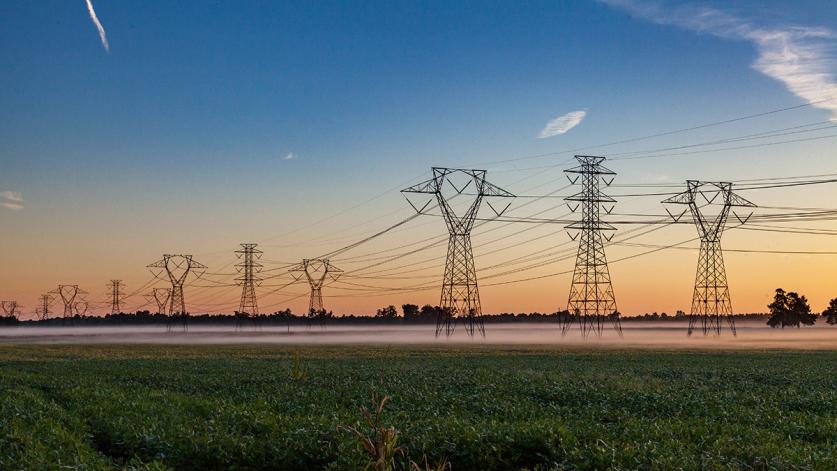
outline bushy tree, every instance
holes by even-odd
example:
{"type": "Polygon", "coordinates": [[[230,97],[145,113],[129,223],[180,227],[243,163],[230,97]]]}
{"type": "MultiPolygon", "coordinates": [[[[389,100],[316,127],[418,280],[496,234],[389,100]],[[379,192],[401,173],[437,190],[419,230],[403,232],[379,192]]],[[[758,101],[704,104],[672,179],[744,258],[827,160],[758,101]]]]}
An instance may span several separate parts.
{"type": "Polygon", "coordinates": [[[389,305],[389,306],[378,309],[375,317],[380,318],[390,319],[394,319],[398,317],[398,312],[394,305],[389,305]]]}
{"type": "Polygon", "coordinates": [[[293,314],[290,308],[286,308],[285,310],[279,310],[273,313],[273,317],[274,316],[285,319],[290,319],[293,315],[293,314]]]}
{"type": "Polygon", "coordinates": [[[823,311],[822,315],[826,321],[829,325],[833,325],[837,324],[837,298],[835,298],[830,301],[827,309],[823,311]]]}
{"type": "MultiPolygon", "coordinates": [[[[310,308],[308,314],[308,319],[318,319],[322,321],[333,318],[334,316],[332,311],[328,311],[324,309],[318,310],[313,309],[315,308],[310,308]]],[[[290,311],[288,310],[288,311],[290,315],[290,311]]]]}
{"type": "Polygon", "coordinates": [[[775,291],[774,300],[768,306],[770,314],[767,324],[773,328],[791,326],[801,327],[801,325],[813,325],[816,321],[816,315],[811,313],[811,309],[805,296],[801,296],[795,292],[786,292],[780,288],[775,291]]]}
{"type": "Polygon", "coordinates": [[[436,320],[438,309],[431,305],[427,304],[422,307],[420,313],[420,319],[425,320],[436,320]]]}
{"type": "Polygon", "coordinates": [[[402,312],[405,320],[416,320],[419,316],[419,306],[414,304],[402,304],[402,312]]]}

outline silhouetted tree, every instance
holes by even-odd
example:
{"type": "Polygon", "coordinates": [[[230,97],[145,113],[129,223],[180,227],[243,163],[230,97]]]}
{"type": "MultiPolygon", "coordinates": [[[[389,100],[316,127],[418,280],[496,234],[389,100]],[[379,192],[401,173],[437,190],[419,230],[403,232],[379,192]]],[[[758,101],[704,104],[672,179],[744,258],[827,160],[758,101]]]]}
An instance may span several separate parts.
{"type": "Polygon", "coordinates": [[[780,288],[775,291],[774,301],[767,306],[770,312],[770,317],[766,323],[773,328],[779,327],[794,326],[798,328],[802,325],[813,325],[816,321],[816,315],[811,313],[811,309],[805,296],[801,296],[794,292],[786,292],[780,288]]]}
{"type": "Polygon", "coordinates": [[[412,304],[402,304],[402,312],[405,320],[410,321],[418,319],[419,315],[419,309],[418,305],[412,304]]]}
{"type": "Polygon", "coordinates": [[[378,309],[375,317],[378,318],[393,319],[398,317],[397,309],[393,305],[389,305],[389,306],[378,309]]]}
{"type": "Polygon", "coordinates": [[[420,314],[420,319],[423,321],[435,321],[437,317],[438,313],[438,308],[428,304],[421,307],[420,314]]]}
{"type": "Polygon", "coordinates": [[[289,319],[293,317],[293,315],[291,309],[287,308],[284,310],[280,310],[273,313],[273,316],[277,317],[281,319],[289,319]]]}
{"type": "Polygon", "coordinates": [[[837,324],[837,298],[835,298],[830,301],[827,309],[823,311],[822,315],[826,320],[829,325],[833,325],[837,324]]]}

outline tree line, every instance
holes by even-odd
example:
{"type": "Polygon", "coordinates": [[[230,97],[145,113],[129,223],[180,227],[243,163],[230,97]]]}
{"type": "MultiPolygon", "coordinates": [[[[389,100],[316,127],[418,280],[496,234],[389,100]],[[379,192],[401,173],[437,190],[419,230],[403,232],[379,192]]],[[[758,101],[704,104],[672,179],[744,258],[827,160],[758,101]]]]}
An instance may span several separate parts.
{"type": "MultiPolygon", "coordinates": [[[[449,314],[449,309],[428,304],[421,306],[408,303],[402,305],[400,310],[393,305],[385,306],[377,310],[374,316],[352,314],[335,316],[332,311],[323,310],[297,314],[288,309],[277,311],[271,314],[252,315],[236,312],[232,314],[197,314],[189,316],[189,322],[197,324],[220,325],[249,322],[267,325],[323,324],[327,322],[343,324],[395,323],[414,324],[435,323],[439,316],[449,314]]],[[[813,312],[805,296],[778,288],[775,292],[774,299],[767,307],[768,313],[738,314],[733,316],[738,320],[766,320],[767,325],[775,328],[811,326],[821,319],[829,325],[837,325],[837,298],[831,300],[827,308],[819,314],[813,312]]],[[[129,325],[166,323],[172,321],[172,316],[141,310],[133,313],[108,314],[104,316],[76,316],[72,318],[52,318],[44,320],[21,321],[13,316],[0,316],[0,327],[34,323],[41,325],[129,325]]],[[[544,322],[569,320],[570,314],[565,310],[549,313],[501,313],[484,315],[483,320],[488,323],[511,322],[544,322]]],[[[677,321],[687,319],[689,315],[679,309],[674,315],[651,313],[637,316],[621,317],[622,321],[677,321]]]]}

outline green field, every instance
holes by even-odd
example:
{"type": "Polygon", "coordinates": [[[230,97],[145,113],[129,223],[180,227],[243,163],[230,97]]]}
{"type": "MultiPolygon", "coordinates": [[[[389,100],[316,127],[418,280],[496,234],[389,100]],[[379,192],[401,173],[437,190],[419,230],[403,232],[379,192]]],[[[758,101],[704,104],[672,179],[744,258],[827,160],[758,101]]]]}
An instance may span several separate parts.
{"type": "Polygon", "coordinates": [[[488,347],[414,348],[215,346],[43,346],[0,346],[0,469],[358,469],[368,461],[354,436],[337,425],[364,426],[358,406],[370,405],[372,391],[392,396],[383,413],[383,424],[396,428],[406,456],[396,458],[396,469],[406,469],[407,459],[449,462],[452,470],[534,469],[837,469],[837,352],[700,352],[596,351],[488,347]]]}

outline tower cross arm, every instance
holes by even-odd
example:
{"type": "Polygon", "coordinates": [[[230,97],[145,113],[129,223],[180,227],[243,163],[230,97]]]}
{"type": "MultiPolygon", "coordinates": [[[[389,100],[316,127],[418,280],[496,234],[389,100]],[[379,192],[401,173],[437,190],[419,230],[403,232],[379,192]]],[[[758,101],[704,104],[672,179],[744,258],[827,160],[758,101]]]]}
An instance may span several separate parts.
{"type": "Polygon", "coordinates": [[[480,191],[480,196],[499,197],[508,197],[512,198],[517,197],[510,192],[499,187],[487,181],[483,180],[482,185],[480,191]]]}
{"type": "Polygon", "coordinates": [[[436,178],[433,178],[401,190],[402,193],[417,193],[434,194],[438,193],[439,189],[438,182],[436,178]]]}
{"type": "Polygon", "coordinates": [[[157,261],[146,266],[148,268],[166,268],[167,261],[170,256],[170,255],[165,254],[163,258],[157,261]]]}
{"type": "Polygon", "coordinates": [[[616,227],[608,223],[601,221],[591,223],[582,221],[579,221],[565,226],[566,229],[577,230],[607,231],[615,231],[616,227]]]}
{"type": "Polygon", "coordinates": [[[326,273],[333,281],[337,281],[337,279],[345,272],[341,269],[336,267],[326,260],[325,262],[326,268],[326,273]]]}
{"type": "Polygon", "coordinates": [[[690,204],[694,203],[694,193],[688,190],[683,192],[663,200],[662,203],[665,204],[690,204]]]}
{"type": "Polygon", "coordinates": [[[575,156],[575,158],[581,162],[581,165],[564,170],[565,173],[571,173],[595,175],[615,175],[617,173],[599,163],[605,160],[605,157],[585,156],[575,156]]]}
{"type": "Polygon", "coordinates": [[[592,196],[583,192],[578,193],[564,198],[565,201],[587,202],[600,203],[614,203],[617,201],[611,197],[600,192],[592,196]]]}
{"type": "Polygon", "coordinates": [[[737,194],[730,191],[727,196],[726,205],[734,207],[757,207],[757,205],[742,197],[737,194]]]}
{"type": "Polygon", "coordinates": [[[190,270],[205,270],[209,268],[205,265],[199,262],[193,261],[191,261],[189,265],[190,270]]]}

